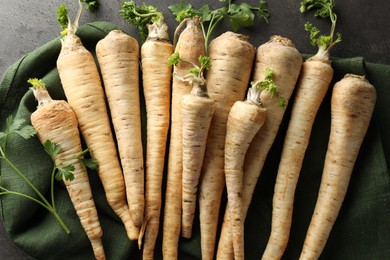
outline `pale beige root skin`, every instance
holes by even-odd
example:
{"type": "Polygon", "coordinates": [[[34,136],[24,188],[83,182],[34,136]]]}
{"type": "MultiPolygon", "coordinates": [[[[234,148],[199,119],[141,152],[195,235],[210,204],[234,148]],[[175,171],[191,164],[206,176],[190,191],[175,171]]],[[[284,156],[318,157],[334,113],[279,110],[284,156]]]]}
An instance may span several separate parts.
{"type": "Polygon", "coordinates": [[[139,86],[139,46],[137,40],[130,36],[119,30],[114,30],[96,44],[96,53],[101,71],[104,84],[104,88],[110,110],[112,122],[114,127],[120,160],[124,177],[126,194],[128,204],[133,222],[136,227],[141,227],[144,215],[144,166],[140,109],[139,86]]]}
{"type": "MultiPolygon", "coordinates": [[[[301,55],[289,39],[279,36],[273,36],[271,40],[259,46],[256,53],[256,58],[253,72],[252,81],[258,81],[264,79],[266,67],[272,69],[274,76],[274,80],[277,86],[277,90],[286,101],[286,107],[294,89],[300,73],[303,61],[301,55]]],[[[285,109],[280,106],[278,97],[272,97],[264,90],[260,97],[263,107],[267,109],[267,117],[263,125],[252,141],[249,147],[245,158],[244,167],[243,194],[242,193],[243,209],[243,219],[245,219],[256,185],[269,151],[273,144],[285,112],[285,109]]],[[[228,211],[226,209],[222,226],[221,234],[218,246],[217,259],[233,259],[233,248],[230,224],[228,211]]]]}
{"type": "Polygon", "coordinates": [[[181,235],[186,238],[191,238],[197,199],[197,194],[199,179],[205,151],[208,132],[212,118],[214,114],[214,101],[208,97],[202,97],[189,94],[183,96],[182,105],[181,104],[183,118],[182,123],[183,157],[182,195],[182,228],[181,235]]]}
{"type": "Polygon", "coordinates": [[[237,101],[232,107],[229,114],[227,124],[227,130],[225,144],[225,166],[224,164],[227,191],[228,197],[228,206],[230,218],[230,223],[232,232],[234,255],[235,260],[244,259],[244,220],[242,217],[243,207],[242,209],[243,175],[243,166],[246,153],[251,142],[256,133],[259,131],[265,120],[266,116],[266,109],[263,108],[248,101],[237,101]]]}
{"type": "Polygon", "coordinates": [[[77,158],[82,151],[80,137],[77,120],[73,111],[65,101],[53,101],[38,108],[31,116],[31,121],[42,144],[48,140],[60,146],[60,150],[56,158],[56,164],[60,167],[64,167],[70,164],[75,168],[73,172],[74,178],[71,182],[64,180],[70,198],[73,204],[82,226],[86,233],[91,243],[94,254],[96,259],[105,259],[105,253],[101,239],[103,232],[99,220],[98,215],[93,198],[88,176],[86,169],[77,158]]]}
{"type": "MultiPolygon", "coordinates": [[[[165,259],[177,259],[178,255],[178,245],[181,229],[182,191],[182,143],[182,121],[181,102],[183,95],[190,93],[192,87],[186,82],[182,82],[174,77],[172,84],[171,127],[167,177],[164,214],[163,233],[163,255],[165,259]]],[[[202,31],[198,23],[198,26],[191,20],[186,28],[182,32],[179,37],[178,41],[176,45],[175,52],[179,52],[181,58],[191,61],[199,65],[198,58],[201,55],[205,55],[204,40],[202,31]]],[[[174,72],[181,76],[186,75],[191,67],[188,63],[181,62],[176,66],[174,66],[174,72]]]]}
{"type": "Polygon", "coordinates": [[[137,240],[139,233],[139,229],[135,227],[132,221],[126,199],[125,186],[123,176],[110,126],[110,122],[105,102],[105,96],[96,64],[91,53],[82,46],[80,39],[76,35],[71,38],[68,37],[63,39],[61,52],[57,61],[57,66],[62,85],[69,103],[76,115],[81,133],[87,145],[91,150],[91,156],[97,159],[99,177],[103,185],[108,203],[114,211],[121,219],[125,226],[128,237],[133,240],[137,240]]]}
{"type": "Polygon", "coordinates": [[[225,184],[224,169],[224,150],[226,130],[226,124],[229,112],[234,103],[239,100],[244,100],[252,69],[255,53],[255,49],[249,42],[246,36],[227,31],[210,42],[209,49],[209,55],[211,59],[211,68],[207,71],[206,78],[210,98],[215,99],[215,113],[211,123],[205,154],[199,186],[199,199],[201,243],[202,258],[205,260],[214,258],[218,222],[220,210],[221,199],[225,184]]]}
{"type": "Polygon", "coordinates": [[[141,230],[139,245],[143,241],[143,259],[153,259],[156,241],[159,231],[162,197],[162,184],[168,134],[170,115],[171,79],[172,71],[172,67],[167,65],[167,60],[173,52],[173,45],[167,41],[148,38],[141,47],[142,80],[146,106],[147,120],[146,170],[145,171],[146,176],[145,191],[145,213],[143,226],[141,230]]]}
{"type": "Polygon", "coordinates": [[[306,236],[300,259],[318,259],[323,251],[332,228],[336,220],[345,197],[356,160],[362,143],[366,134],[373,112],[376,100],[376,92],[374,86],[360,76],[347,74],[343,79],[335,84],[333,90],[331,100],[331,124],[330,135],[318,197],[312,218],[306,236]]]}
{"type": "Polygon", "coordinates": [[[293,102],[291,115],[285,137],[277,174],[274,190],[272,218],[271,232],[267,246],[263,255],[263,259],[280,259],[282,256],[288,243],[292,219],[295,191],[305,154],[309,141],[313,124],[319,108],[333,78],[333,70],[328,59],[324,57],[321,59],[314,56],[303,63],[302,70],[298,81],[296,95],[293,102]]]}

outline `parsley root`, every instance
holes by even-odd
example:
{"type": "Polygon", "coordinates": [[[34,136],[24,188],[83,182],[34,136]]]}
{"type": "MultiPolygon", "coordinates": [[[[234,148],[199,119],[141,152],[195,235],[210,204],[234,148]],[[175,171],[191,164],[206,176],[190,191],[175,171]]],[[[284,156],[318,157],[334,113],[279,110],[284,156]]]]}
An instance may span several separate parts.
{"type": "Polygon", "coordinates": [[[71,200],[82,225],[91,243],[96,259],[105,259],[105,255],[103,245],[101,239],[103,232],[99,220],[98,215],[93,198],[86,167],[78,157],[82,154],[81,141],[76,116],[68,103],[62,100],[52,100],[42,81],[35,79],[29,81],[33,86],[33,92],[39,104],[36,111],[31,114],[31,121],[42,144],[49,140],[60,147],[55,159],[56,164],[60,167],[72,167],[72,177],[62,176],[71,200]]]}
{"type": "Polygon", "coordinates": [[[202,167],[208,132],[214,112],[214,101],[208,97],[191,94],[184,95],[182,103],[183,123],[183,171],[182,190],[183,194],[182,201],[183,212],[182,221],[182,236],[189,239],[192,235],[192,226],[195,212],[199,179],[202,167]]]}
{"type": "Polygon", "coordinates": [[[301,7],[313,8],[318,6],[310,6],[310,4],[318,5],[323,17],[330,16],[332,23],[330,35],[322,36],[318,35],[319,31],[315,27],[308,23],[304,27],[311,32],[311,39],[313,43],[318,45],[318,52],[303,63],[301,74],[296,87],[296,95],[292,107],[291,115],[285,137],[274,190],[272,221],[271,234],[262,259],[267,259],[274,258],[279,259],[283,254],[289,239],[296,185],[298,181],[306,151],[308,146],[313,124],[319,108],[333,78],[333,70],[329,56],[329,50],[336,44],[341,41],[341,35],[334,41],[333,36],[336,20],[336,15],[332,12],[333,4],[333,0],[328,1],[305,1],[301,3],[301,7]]]}
{"type": "MultiPolygon", "coordinates": [[[[206,146],[207,137],[211,121],[214,114],[214,102],[208,95],[206,83],[204,77],[204,71],[211,66],[209,57],[200,55],[199,59],[200,67],[190,62],[193,66],[185,76],[174,74],[175,77],[185,82],[189,82],[193,88],[189,94],[184,95],[181,103],[182,115],[182,134],[183,156],[182,193],[182,236],[189,239],[192,235],[192,226],[195,214],[198,185],[206,146]]],[[[180,53],[176,53],[171,56],[170,61],[175,64],[188,61],[180,59],[180,53]]]]}
{"type": "Polygon", "coordinates": [[[303,63],[299,80],[296,87],[296,93],[292,107],[291,115],[285,137],[274,190],[272,231],[263,258],[268,259],[272,256],[278,258],[282,255],[287,244],[289,236],[291,223],[295,189],[298,181],[306,149],[309,143],[311,131],[317,112],[328,89],[333,77],[333,71],[329,61],[317,57],[313,57],[303,63]]]}
{"type": "Polygon", "coordinates": [[[61,39],[62,47],[57,61],[57,66],[61,82],[68,102],[76,114],[80,131],[88,147],[91,147],[91,154],[97,161],[98,166],[97,170],[101,181],[104,188],[107,201],[114,211],[120,218],[124,224],[129,238],[133,240],[138,239],[139,229],[135,227],[132,221],[128,205],[126,200],[125,185],[116,147],[111,130],[109,115],[106,106],[106,102],[104,92],[96,63],[91,53],[83,46],[80,38],[75,34],[82,9],[80,4],[80,9],[74,23],[69,23],[68,34],[61,39]]]}
{"type": "Polygon", "coordinates": [[[207,143],[199,187],[199,203],[200,217],[201,239],[201,249],[203,259],[213,259],[222,194],[225,186],[224,165],[224,151],[226,132],[226,126],[229,112],[234,103],[240,100],[244,100],[252,69],[255,53],[255,49],[244,35],[231,32],[226,32],[211,41],[209,47],[209,54],[212,66],[207,72],[206,77],[210,98],[214,99],[215,103],[215,110],[208,135],[207,143]]]}
{"type": "Polygon", "coordinates": [[[133,222],[136,227],[141,227],[143,221],[144,211],[144,168],[143,151],[141,131],[141,119],[139,91],[139,46],[137,41],[132,37],[119,30],[114,30],[96,44],[96,53],[98,61],[102,74],[104,88],[110,110],[111,117],[114,128],[122,168],[125,182],[125,188],[131,217],[133,222]]]}
{"type": "MultiPolygon", "coordinates": [[[[171,121],[171,126],[169,151],[165,202],[163,232],[163,256],[167,259],[177,259],[178,249],[178,244],[181,230],[182,192],[183,155],[182,136],[182,118],[181,103],[184,95],[190,93],[192,87],[189,83],[174,77],[172,82],[171,121]]],[[[175,52],[180,53],[180,57],[184,60],[189,61],[195,64],[199,65],[198,56],[205,55],[204,40],[198,19],[187,19],[181,23],[187,27],[181,32],[175,47],[175,52]]],[[[173,67],[173,72],[178,75],[186,75],[189,69],[193,67],[189,62],[180,62],[173,67]]]]}
{"type": "Polygon", "coordinates": [[[350,74],[346,74],[344,78],[335,84],[332,92],[331,101],[331,126],[329,140],[319,192],[313,215],[306,236],[300,259],[318,259],[326,243],[332,228],[336,220],[346,194],[355,163],[362,143],[366,134],[373,112],[376,100],[376,90],[364,77],[350,74]]]}
{"type": "Polygon", "coordinates": [[[122,3],[122,8],[120,12],[124,19],[138,28],[141,38],[145,40],[141,46],[141,58],[143,91],[145,98],[147,124],[146,129],[147,141],[146,139],[145,198],[145,214],[140,236],[139,241],[140,246],[143,238],[143,259],[153,259],[155,246],[159,231],[162,199],[162,185],[170,116],[170,107],[172,66],[167,65],[167,60],[173,52],[173,45],[169,40],[168,27],[164,20],[164,15],[154,7],[146,4],[141,5],[137,5],[132,1],[122,3]]]}
{"type": "Polygon", "coordinates": [[[228,208],[233,241],[234,259],[244,259],[244,230],[243,207],[242,195],[243,191],[243,168],[245,156],[249,146],[255,135],[260,129],[264,123],[266,116],[266,109],[262,108],[259,97],[261,90],[255,83],[248,91],[247,101],[238,101],[234,103],[229,113],[227,122],[225,144],[225,161],[224,168],[226,183],[228,198],[228,208]]]}
{"type": "MultiPolygon", "coordinates": [[[[208,172],[205,182],[207,187],[202,194],[201,190],[202,180],[200,180],[199,193],[202,257],[205,259],[213,258],[218,221],[219,210],[222,193],[225,183],[225,179],[223,175],[223,170],[224,153],[223,148],[226,129],[226,122],[230,108],[235,101],[244,99],[249,77],[251,72],[254,53],[253,45],[246,49],[250,44],[245,36],[237,34],[231,32],[224,34],[225,38],[220,44],[221,51],[214,58],[213,60],[210,41],[214,31],[218,24],[224,19],[228,19],[229,23],[235,32],[242,27],[249,27],[254,25],[256,15],[267,21],[269,14],[265,1],[260,1],[258,6],[254,7],[246,3],[236,4],[231,1],[223,0],[224,6],[216,9],[212,9],[206,4],[198,9],[194,9],[191,4],[182,1],[178,4],[173,5],[168,7],[176,17],[176,20],[181,21],[186,18],[200,17],[206,53],[211,59],[212,69],[214,62],[218,62],[218,68],[213,72],[209,71],[206,76],[207,83],[210,87],[217,89],[214,97],[210,91],[210,98],[215,100],[216,96],[219,99],[215,105],[215,112],[220,118],[210,125],[205,154],[202,167],[201,178],[203,178],[205,166],[207,163],[208,172]],[[207,155],[208,145],[214,146],[209,151],[219,150],[217,157],[217,165],[212,167],[213,162],[205,162],[207,157],[209,156],[208,160],[213,160],[215,154],[207,155]],[[217,141],[217,146],[213,144],[215,135],[210,140],[210,132],[218,136],[217,141]],[[231,66],[226,66],[226,64],[235,62],[237,59],[238,63],[231,66]],[[212,173],[215,168],[217,170],[215,181],[212,173]],[[212,84],[207,77],[212,73],[212,84]],[[225,96],[227,103],[224,107],[225,96]],[[219,71],[223,75],[217,75],[219,71]],[[214,124],[216,129],[212,130],[214,124]],[[237,51],[233,49],[237,46],[237,51]],[[225,93],[225,86],[227,89],[225,93]],[[220,135],[217,133],[221,131],[220,135]]],[[[216,47],[213,55],[217,52],[216,47]]]]}
{"type": "MultiPolygon", "coordinates": [[[[262,91],[260,95],[260,100],[263,107],[267,109],[267,117],[259,132],[255,136],[252,141],[246,154],[244,166],[243,192],[242,196],[243,204],[243,219],[245,219],[257,182],[269,152],[274,142],[284,115],[285,111],[301,70],[302,62],[302,57],[290,39],[280,36],[272,36],[269,41],[257,47],[256,58],[253,72],[252,81],[257,82],[266,78],[267,68],[271,69],[273,75],[272,79],[277,87],[277,96],[272,92],[266,91],[262,91]]],[[[230,224],[228,211],[226,210],[222,227],[221,234],[218,246],[217,259],[233,259],[233,248],[230,224]]]]}
{"type": "MultiPolygon", "coordinates": [[[[53,146],[49,139],[45,144],[45,150],[50,156],[54,163],[51,173],[50,192],[51,201],[47,200],[45,196],[41,193],[37,187],[9,158],[6,150],[8,138],[12,135],[17,135],[26,140],[30,138],[36,134],[36,131],[33,126],[26,124],[24,119],[16,119],[11,115],[9,115],[6,120],[5,125],[6,127],[4,132],[0,132],[0,160],[4,160],[7,165],[10,166],[14,173],[23,180],[26,185],[33,191],[36,196],[32,196],[26,193],[22,193],[18,191],[6,188],[0,183],[0,196],[9,195],[14,195],[22,197],[40,205],[52,214],[60,225],[66,234],[70,234],[70,230],[60,216],[56,208],[54,188],[54,180],[58,173],[61,172],[61,178],[64,171],[68,172],[73,168],[69,166],[66,170],[58,168],[55,162],[55,156],[60,149],[56,148],[51,151],[46,150],[46,143],[48,143],[48,147],[53,146]]],[[[69,174],[71,178],[74,174],[69,174]]]]}

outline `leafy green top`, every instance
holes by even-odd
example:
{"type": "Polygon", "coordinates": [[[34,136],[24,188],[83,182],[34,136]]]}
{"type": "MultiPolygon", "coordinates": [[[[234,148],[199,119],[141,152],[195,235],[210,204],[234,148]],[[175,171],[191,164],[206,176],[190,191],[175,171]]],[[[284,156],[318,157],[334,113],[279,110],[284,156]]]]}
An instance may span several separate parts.
{"type": "Polygon", "coordinates": [[[65,4],[66,3],[63,3],[58,7],[56,12],[57,14],[57,20],[62,30],[61,33],[62,36],[67,35],[69,31],[69,29],[72,29],[70,33],[74,33],[78,26],[78,22],[80,18],[81,14],[82,7],[82,3],[86,3],[88,7],[86,7],[89,12],[94,12],[98,10],[99,4],[98,0],[80,0],[78,1],[79,5],[79,12],[78,10],[77,16],[74,23],[72,25],[70,22],[68,14],[69,10],[65,4]]]}
{"type": "Polygon", "coordinates": [[[57,9],[57,21],[58,21],[62,31],[61,30],[61,35],[66,35],[67,33],[67,31],[69,20],[68,14],[69,10],[66,6],[65,3],[62,3],[57,9]]]}
{"type": "Polygon", "coordinates": [[[181,76],[183,75],[174,74],[174,76],[180,80],[185,82],[189,82],[189,84],[193,86],[192,93],[195,95],[208,97],[206,85],[206,82],[204,78],[204,71],[209,69],[211,66],[211,61],[209,56],[199,56],[198,59],[200,66],[190,61],[181,58],[179,53],[175,52],[169,57],[168,64],[171,66],[176,65],[180,62],[190,63],[193,66],[189,70],[187,75],[181,76]]]}
{"type": "Polygon", "coordinates": [[[275,96],[279,96],[279,105],[283,108],[285,108],[286,100],[282,97],[281,97],[277,91],[277,86],[273,79],[274,77],[274,73],[272,69],[268,67],[265,70],[265,74],[264,79],[256,82],[252,81],[251,86],[248,91],[247,100],[256,104],[260,105],[261,103],[260,97],[260,93],[264,90],[268,92],[270,94],[271,98],[275,96]]]}
{"type": "Polygon", "coordinates": [[[267,67],[265,71],[265,75],[263,80],[259,81],[253,85],[255,87],[261,90],[265,90],[269,92],[271,95],[271,97],[275,96],[277,92],[276,89],[276,84],[273,80],[274,75],[273,70],[268,67],[267,67]]]}
{"type": "MultiPolygon", "coordinates": [[[[73,180],[74,178],[73,172],[76,168],[72,165],[70,164],[64,167],[58,167],[56,164],[55,168],[57,168],[57,172],[54,177],[58,180],[62,180],[63,177],[66,180],[73,180]]],[[[44,148],[45,152],[49,155],[53,162],[55,162],[56,157],[60,151],[60,146],[56,144],[55,144],[49,140],[47,140],[44,144],[44,148]]]]}
{"type": "Polygon", "coordinates": [[[321,51],[328,51],[337,43],[341,42],[342,38],[341,34],[337,32],[337,37],[335,40],[334,37],[335,29],[337,20],[337,16],[334,12],[333,9],[335,5],[334,0],[302,0],[300,10],[302,13],[313,9],[316,10],[315,15],[316,17],[327,18],[329,17],[331,21],[331,27],[329,35],[320,35],[320,30],[314,26],[309,22],[305,22],[305,30],[310,33],[310,39],[313,46],[317,45],[321,51]]]}
{"type": "Polygon", "coordinates": [[[266,2],[262,0],[259,2],[259,6],[255,7],[243,2],[239,5],[232,3],[232,0],[220,0],[220,2],[224,2],[228,6],[224,6],[217,9],[213,10],[206,4],[198,9],[194,9],[190,3],[187,3],[182,0],[180,3],[172,5],[168,7],[174,16],[175,15],[177,21],[181,22],[186,18],[193,18],[197,16],[201,18],[201,25],[205,41],[206,54],[208,49],[208,44],[212,33],[215,28],[224,18],[228,18],[234,31],[238,31],[242,27],[249,27],[254,25],[256,13],[268,23],[269,14],[266,2]]]}
{"type": "Polygon", "coordinates": [[[148,26],[152,24],[159,23],[164,21],[164,17],[162,12],[158,11],[158,9],[151,5],[144,4],[140,5],[136,5],[134,1],[132,0],[127,2],[123,2],[121,7],[120,14],[126,21],[136,26],[142,40],[145,41],[148,35],[148,26]]]}
{"type": "Polygon", "coordinates": [[[34,78],[30,78],[27,82],[31,84],[32,86],[31,88],[35,97],[38,102],[38,107],[44,106],[45,105],[53,101],[53,100],[46,89],[46,86],[44,82],[40,79],[34,78]]]}
{"type": "Polygon", "coordinates": [[[35,88],[42,87],[40,88],[46,89],[46,84],[40,79],[35,78],[31,78],[26,81],[29,83],[35,88]]]}
{"type": "MultiPolygon", "coordinates": [[[[74,178],[73,172],[75,169],[74,165],[70,164],[65,164],[63,167],[63,164],[67,161],[65,160],[61,162],[59,163],[61,164],[55,164],[55,169],[57,170],[55,176],[56,179],[60,181],[64,179],[67,180],[72,181],[74,178]]],[[[60,145],[54,143],[49,140],[46,140],[44,144],[44,149],[46,153],[50,156],[53,162],[55,162],[56,157],[60,151],[61,149],[60,145]]],[[[87,148],[75,157],[86,167],[92,169],[96,169],[97,165],[97,162],[95,158],[84,158],[84,155],[88,153],[89,152],[89,148],[87,148]]],[[[69,158],[69,160],[74,159],[76,159],[72,157],[73,158],[69,158]]]]}

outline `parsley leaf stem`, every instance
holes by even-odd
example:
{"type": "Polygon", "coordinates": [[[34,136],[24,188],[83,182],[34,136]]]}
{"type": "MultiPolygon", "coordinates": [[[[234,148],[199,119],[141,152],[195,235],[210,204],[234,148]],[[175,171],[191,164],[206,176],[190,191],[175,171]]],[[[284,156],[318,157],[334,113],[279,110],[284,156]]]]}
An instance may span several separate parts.
{"type": "Polygon", "coordinates": [[[32,189],[39,199],[33,197],[19,192],[9,190],[4,187],[0,185],[0,196],[9,194],[16,195],[29,199],[34,202],[40,205],[49,211],[57,220],[66,233],[69,234],[70,230],[61,218],[56,210],[55,202],[54,197],[54,184],[53,177],[56,170],[54,165],[52,170],[51,191],[51,204],[37,188],[23,173],[7,156],[5,151],[6,147],[7,141],[8,136],[12,134],[16,134],[20,136],[25,139],[32,137],[35,133],[35,129],[31,125],[27,125],[23,126],[24,120],[22,119],[15,119],[10,115],[6,120],[6,128],[4,132],[0,132],[0,159],[3,159],[8,166],[32,189]]]}
{"type": "Polygon", "coordinates": [[[27,184],[27,185],[31,187],[31,188],[39,197],[46,205],[51,205],[42,194],[31,182],[14,164],[6,157],[2,157],[3,160],[19,175],[27,184]]]}
{"type": "MultiPolygon", "coordinates": [[[[218,16],[216,20],[216,15],[212,15],[207,32],[205,36],[205,49],[207,54],[208,52],[208,43],[210,40],[211,35],[215,28],[219,23],[219,22],[223,20],[223,16],[218,16]]],[[[203,33],[205,29],[203,23],[201,23],[202,29],[203,33]]]]}
{"type": "MultiPolygon", "coordinates": [[[[66,234],[70,234],[70,230],[59,215],[56,210],[55,204],[54,201],[54,195],[53,184],[52,187],[51,193],[52,199],[52,203],[49,203],[49,202],[42,194],[31,182],[7,157],[3,156],[2,156],[2,158],[27,184],[37,195],[40,199],[40,200],[34,198],[25,194],[13,191],[10,191],[0,186],[0,189],[4,191],[0,193],[0,195],[4,195],[9,194],[17,195],[31,200],[37,203],[49,211],[56,218],[60,225],[66,233],[66,234]]],[[[0,146],[1,153],[3,154],[3,150],[0,146]]]]}
{"type": "Polygon", "coordinates": [[[8,190],[3,187],[0,186],[0,190],[2,190],[2,192],[0,192],[0,195],[4,195],[9,194],[17,195],[28,199],[33,201],[40,205],[49,211],[52,210],[46,204],[39,200],[31,196],[18,192],[8,190]]]}
{"type": "Polygon", "coordinates": [[[54,211],[56,211],[55,196],[54,190],[54,186],[55,176],[56,168],[57,167],[53,166],[51,174],[51,181],[50,190],[52,205],[54,211]]]}

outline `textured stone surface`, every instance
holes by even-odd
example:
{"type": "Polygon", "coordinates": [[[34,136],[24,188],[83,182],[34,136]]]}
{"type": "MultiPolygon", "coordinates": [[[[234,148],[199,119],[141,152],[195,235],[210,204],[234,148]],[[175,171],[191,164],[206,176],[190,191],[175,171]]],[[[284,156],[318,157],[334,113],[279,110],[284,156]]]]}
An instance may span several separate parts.
{"type": "MultiPolygon", "coordinates": [[[[76,0],[1,0],[0,9],[0,77],[2,77],[6,69],[24,55],[56,37],[60,30],[56,20],[56,8],[60,3],[65,2],[71,10],[71,17],[76,13],[77,5],[76,0]]],[[[377,63],[390,64],[390,26],[388,26],[388,16],[390,9],[390,0],[346,0],[337,2],[336,11],[340,20],[335,31],[343,33],[343,42],[335,47],[331,52],[332,56],[346,58],[361,56],[367,61],[377,63]]],[[[271,0],[268,5],[271,16],[268,25],[261,20],[256,28],[240,31],[250,36],[251,43],[255,46],[262,44],[272,35],[277,34],[285,36],[293,40],[298,50],[304,53],[312,53],[316,51],[316,47],[312,47],[309,43],[308,33],[304,31],[303,24],[308,20],[313,21],[325,34],[328,30],[328,24],[312,18],[312,14],[305,15],[299,14],[299,1],[271,0]]],[[[134,27],[126,23],[118,14],[121,4],[120,0],[100,0],[101,6],[97,13],[91,14],[85,11],[80,24],[98,20],[112,22],[123,28],[126,32],[139,39],[134,27]]],[[[9,241],[0,220],[0,259],[28,259],[21,251],[9,241]]],[[[166,15],[166,19],[171,29],[171,37],[177,24],[169,13],[167,6],[178,1],[145,1],[147,3],[152,3],[159,7],[166,15]]],[[[195,6],[199,6],[209,1],[189,1],[195,6]]],[[[214,34],[216,35],[226,30],[223,26],[214,34]]],[[[219,5],[218,1],[213,1],[210,5],[214,6],[219,5]]],[[[258,1],[250,0],[246,2],[254,4],[258,1]]]]}

